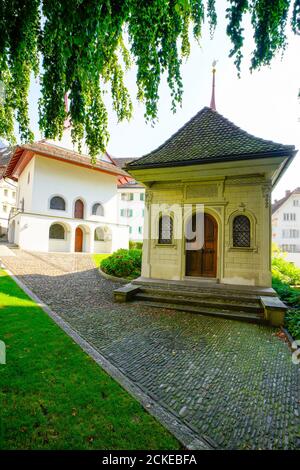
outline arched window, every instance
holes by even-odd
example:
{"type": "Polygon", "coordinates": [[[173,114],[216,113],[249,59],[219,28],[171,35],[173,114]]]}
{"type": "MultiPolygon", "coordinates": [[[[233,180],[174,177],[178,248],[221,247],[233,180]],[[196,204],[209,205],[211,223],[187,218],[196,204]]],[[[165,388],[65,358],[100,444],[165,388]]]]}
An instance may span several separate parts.
{"type": "Polygon", "coordinates": [[[104,241],[105,233],[103,228],[101,227],[99,227],[95,229],[94,236],[94,240],[97,241],[104,241]]]}
{"type": "Polygon", "coordinates": [[[65,231],[64,227],[60,224],[54,224],[50,226],[49,233],[49,238],[52,239],[65,239],[65,231]]]}
{"type": "Polygon", "coordinates": [[[159,220],[159,235],[158,240],[159,244],[171,244],[173,239],[173,220],[171,216],[167,215],[162,215],[159,220]]]}
{"type": "Polygon", "coordinates": [[[250,221],[248,217],[244,215],[239,215],[234,218],[233,223],[233,247],[250,247],[250,221]]]}
{"type": "Polygon", "coordinates": [[[65,201],[62,197],[58,196],[55,196],[51,198],[50,203],[50,209],[59,210],[60,210],[64,211],[66,207],[65,201]]]}
{"type": "Polygon", "coordinates": [[[104,209],[102,204],[100,203],[95,203],[92,208],[92,215],[100,216],[104,216],[104,209]]]}

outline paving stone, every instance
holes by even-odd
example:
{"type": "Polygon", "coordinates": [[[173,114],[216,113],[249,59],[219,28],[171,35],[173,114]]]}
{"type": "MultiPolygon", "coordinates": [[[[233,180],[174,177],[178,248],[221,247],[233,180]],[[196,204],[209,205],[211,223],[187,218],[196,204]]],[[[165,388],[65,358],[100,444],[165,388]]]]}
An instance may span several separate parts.
{"type": "Polygon", "coordinates": [[[51,254],[29,253],[16,249],[13,256],[3,256],[3,263],[35,293],[115,366],[121,370],[146,393],[204,437],[225,449],[299,449],[299,412],[300,382],[299,366],[292,363],[290,351],[285,343],[274,335],[274,330],[267,326],[247,323],[150,307],[136,303],[114,304],[113,291],[119,284],[101,278],[89,254],[51,254]]]}

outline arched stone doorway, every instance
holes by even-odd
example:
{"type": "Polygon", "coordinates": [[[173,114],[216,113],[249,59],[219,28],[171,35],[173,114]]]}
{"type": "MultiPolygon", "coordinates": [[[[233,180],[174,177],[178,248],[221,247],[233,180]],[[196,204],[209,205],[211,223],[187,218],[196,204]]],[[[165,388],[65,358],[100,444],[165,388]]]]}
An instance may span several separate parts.
{"type": "Polygon", "coordinates": [[[218,225],[216,220],[212,215],[205,213],[201,224],[196,224],[196,212],[187,223],[192,225],[192,231],[196,234],[194,239],[189,242],[186,241],[186,258],[185,275],[193,277],[215,278],[217,275],[217,258],[218,236],[218,225]],[[203,236],[198,232],[203,229],[203,236]],[[203,240],[199,245],[199,240],[203,240]]]}

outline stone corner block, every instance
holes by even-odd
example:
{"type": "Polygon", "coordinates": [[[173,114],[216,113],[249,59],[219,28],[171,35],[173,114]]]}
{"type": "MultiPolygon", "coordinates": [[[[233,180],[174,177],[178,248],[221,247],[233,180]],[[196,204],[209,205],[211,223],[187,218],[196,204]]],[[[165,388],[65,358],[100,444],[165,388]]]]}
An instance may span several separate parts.
{"type": "Polygon", "coordinates": [[[285,314],[288,308],[278,297],[261,296],[260,299],[264,309],[264,316],[266,321],[273,326],[280,326],[284,324],[285,314]]]}
{"type": "Polygon", "coordinates": [[[132,299],[137,292],[139,292],[140,288],[130,283],[128,284],[126,284],[126,285],[114,290],[113,295],[114,293],[114,301],[117,302],[125,302],[132,299]]]}

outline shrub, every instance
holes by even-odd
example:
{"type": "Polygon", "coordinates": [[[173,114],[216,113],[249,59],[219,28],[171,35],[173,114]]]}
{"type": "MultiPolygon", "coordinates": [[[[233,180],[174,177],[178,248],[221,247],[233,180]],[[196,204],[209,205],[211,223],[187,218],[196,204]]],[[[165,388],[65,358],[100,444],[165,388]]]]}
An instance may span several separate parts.
{"type": "Polygon", "coordinates": [[[300,308],[296,309],[292,309],[288,311],[285,317],[285,325],[288,330],[292,336],[296,339],[300,339],[300,308]]]}
{"type": "Polygon", "coordinates": [[[279,255],[274,257],[272,261],[272,272],[273,276],[289,284],[298,285],[300,284],[300,269],[295,266],[291,263],[285,260],[284,257],[279,255]]]}
{"type": "Polygon", "coordinates": [[[286,283],[275,277],[273,277],[272,284],[273,287],[277,293],[281,300],[287,303],[291,306],[300,307],[300,291],[297,289],[291,287],[286,283]]]}
{"type": "Polygon", "coordinates": [[[114,276],[118,277],[122,277],[132,279],[138,277],[141,273],[141,265],[142,251],[137,249],[119,249],[108,257],[102,260],[100,266],[103,271],[108,274],[114,276]]]}
{"type": "Polygon", "coordinates": [[[143,244],[143,242],[135,241],[130,240],[129,243],[129,249],[135,249],[142,250],[143,244]]]}

